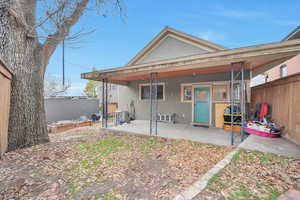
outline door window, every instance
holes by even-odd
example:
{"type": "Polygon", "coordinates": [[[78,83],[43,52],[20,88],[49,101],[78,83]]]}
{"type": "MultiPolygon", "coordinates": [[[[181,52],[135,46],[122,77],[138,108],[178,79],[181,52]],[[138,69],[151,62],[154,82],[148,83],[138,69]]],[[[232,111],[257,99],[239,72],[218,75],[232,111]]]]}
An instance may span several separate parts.
{"type": "Polygon", "coordinates": [[[196,89],[196,93],[195,97],[196,101],[208,101],[208,95],[209,95],[208,91],[204,90],[199,90],[201,91],[197,90],[196,89]]]}

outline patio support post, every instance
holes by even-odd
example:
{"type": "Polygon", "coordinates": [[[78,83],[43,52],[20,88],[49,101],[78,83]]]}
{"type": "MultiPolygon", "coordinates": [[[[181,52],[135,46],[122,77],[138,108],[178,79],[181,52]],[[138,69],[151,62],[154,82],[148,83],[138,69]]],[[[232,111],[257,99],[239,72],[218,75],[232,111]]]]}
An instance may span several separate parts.
{"type": "Polygon", "coordinates": [[[105,80],[106,79],[102,79],[102,103],[101,101],[102,105],[102,115],[101,124],[103,129],[104,127],[104,123],[105,109],[104,98],[104,94],[105,82],[104,84],[105,80]]]}
{"type": "Polygon", "coordinates": [[[246,103],[245,96],[245,90],[244,73],[244,64],[242,61],[241,66],[241,96],[240,100],[241,110],[241,141],[245,140],[244,139],[244,130],[243,126],[245,121],[245,101],[246,103]]]}
{"type": "Polygon", "coordinates": [[[234,65],[235,64],[231,63],[231,79],[230,83],[231,85],[230,89],[231,87],[230,93],[231,91],[230,99],[230,103],[231,109],[230,113],[231,119],[231,145],[235,144],[234,143],[234,138],[233,123],[233,116],[234,100],[234,87],[233,89],[234,85],[234,65]]]}
{"type": "Polygon", "coordinates": [[[231,145],[234,145],[234,132],[233,128],[235,124],[238,125],[236,124],[238,123],[234,123],[234,106],[239,104],[240,110],[241,123],[240,136],[242,142],[244,139],[244,132],[243,125],[245,121],[245,101],[246,103],[245,96],[246,98],[245,90],[244,69],[244,62],[238,62],[236,63],[231,63],[231,82],[230,80],[231,86],[230,85],[231,91],[230,103],[231,109],[231,145]],[[234,87],[236,84],[239,89],[239,101],[235,101],[235,98],[234,93],[235,95],[234,87]]]}
{"type": "Polygon", "coordinates": [[[150,135],[156,135],[157,137],[157,73],[150,73],[150,135]]]}
{"type": "Polygon", "coordinates": [[[157,89],[158,91],[157,87],[158,89],[157,80],[157,73],[155,73],[155,81],[154,94],[154,98],[155,102],[154,107],[155,112],[153,118],[154,116],[155,124],[155,134],[157,137],[157,121],[158,123],[157,116],[158,107],[157,96],[157,89]]]}
{"type": "Polygon", "coordinates": [[[152,118],[152,112],[153,110],[152,109],[152,104],[153,104],[152,100],[153,102],[152,97],[152,84],[153,86],[152,74],[150,74],[150,137],[152,134],[152,123],[153,125],[152,118]]]}
{"type": "Polygon", "coordinates": [[[105,79],[105,128],[107,128],[108,114],[108,92],[107,79],[105,79]]]}

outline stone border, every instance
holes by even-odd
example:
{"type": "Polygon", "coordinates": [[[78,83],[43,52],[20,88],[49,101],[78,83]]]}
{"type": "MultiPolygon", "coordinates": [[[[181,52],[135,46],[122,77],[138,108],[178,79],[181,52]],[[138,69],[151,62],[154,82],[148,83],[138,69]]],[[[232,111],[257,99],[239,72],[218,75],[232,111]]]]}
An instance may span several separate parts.
{"type": "Polygon", "coordinates": [[[233,157],[233,156],[241,149],[237,148],[236,149],[228,154],[224,159],[220,161],[212,168],[205,174],[198,179],[198,181],[194,182],[189,188],[182,192],[173,199],[174,200],[190,200],[194,198],[197,195],[204,190],[208,183],[208,181],[222,169],[228,165],[231,161],[233,157]]]}

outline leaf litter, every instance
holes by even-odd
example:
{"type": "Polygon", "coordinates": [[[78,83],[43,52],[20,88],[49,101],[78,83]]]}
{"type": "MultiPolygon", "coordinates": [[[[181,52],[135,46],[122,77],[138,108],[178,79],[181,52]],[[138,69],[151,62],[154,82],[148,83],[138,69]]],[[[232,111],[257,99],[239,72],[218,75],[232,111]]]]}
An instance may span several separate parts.
{"type": "Polygon", "coordinates": [[[75,130],[49,135],[52,142],[6,153],[0,163],[0,199],[40,199],[110,199],[171,199],[188,187],[230,152],[234,149],[229,147],[206,144],[184,140],[180,140],[121,133],[101,133],[97,127],[90,128],[79,128],[75,130]]]}

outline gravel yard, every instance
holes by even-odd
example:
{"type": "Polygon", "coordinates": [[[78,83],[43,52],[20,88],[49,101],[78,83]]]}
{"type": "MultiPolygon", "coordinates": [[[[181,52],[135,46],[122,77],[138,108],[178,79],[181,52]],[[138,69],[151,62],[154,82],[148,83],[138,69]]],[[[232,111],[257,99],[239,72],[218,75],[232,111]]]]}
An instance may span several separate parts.
{"type": "Polygon", "coordinates": [[[82,128],[72,131],[51,135],[51,143],[18,150],[5,154],[4,160],[0,161],[0,199],[171,199],[189,186],[229,153],[234,148],[205,144],[184,140],[168,139],[138,135],[102,133],[96,128],[82,128]]]}

